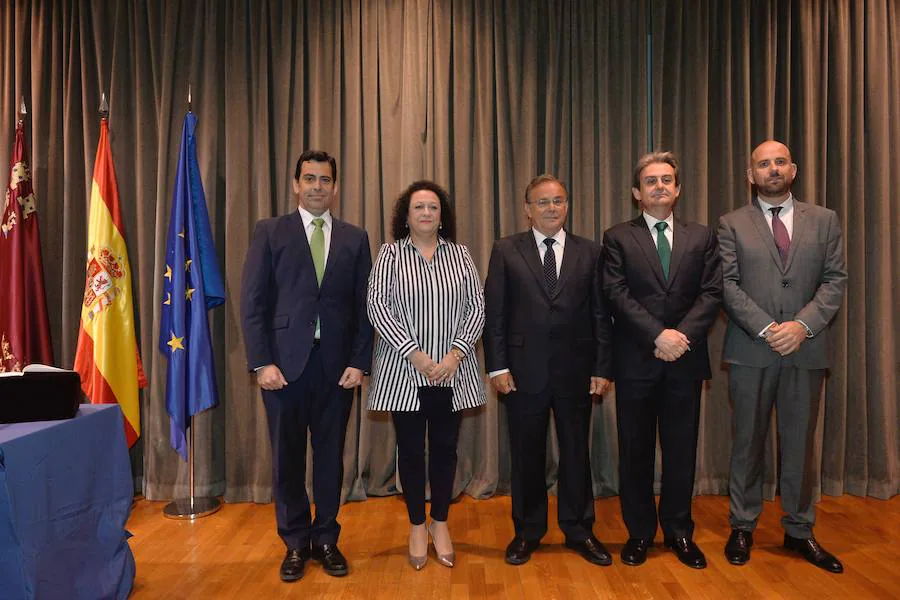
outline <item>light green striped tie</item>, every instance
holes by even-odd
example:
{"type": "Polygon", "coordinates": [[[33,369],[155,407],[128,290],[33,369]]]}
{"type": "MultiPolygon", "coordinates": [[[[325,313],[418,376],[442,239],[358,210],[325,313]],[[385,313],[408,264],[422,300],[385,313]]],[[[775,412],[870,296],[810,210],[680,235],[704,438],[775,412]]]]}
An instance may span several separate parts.
{"type": "Polygon", "coordinates": [[[671,254],[671,247],[664,233],[668,225],[665,221],[660,221],[655,224],[655,228],[657,229],[657,250],[660,258],[663,271],[666,278],[668,280],[671,254]]]}
{"type": "Polygon", "coordinates": [[[315,227],[310,239],[310,247],[316,274],[317,282],[321,285],[325,269],[324,246],[324,233],[323,231],[324,219],[320,218],[315,218],[312,222],[315,227]]]}

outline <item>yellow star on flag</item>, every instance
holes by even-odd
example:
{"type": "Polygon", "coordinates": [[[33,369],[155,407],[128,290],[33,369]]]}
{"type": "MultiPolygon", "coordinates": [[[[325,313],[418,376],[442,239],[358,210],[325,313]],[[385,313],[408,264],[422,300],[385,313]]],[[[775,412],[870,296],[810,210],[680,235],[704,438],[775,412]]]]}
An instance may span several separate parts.
{"type": "Polygon", "coordinates": [[[171,305],[171,293],[167,293],[167,298],[164,302],[163,304],[166,305],[171,305]]]}
{"type": "Polygon", "coordinates": [[[185,293],[186,299],[187,300],[192,300],[192,294],[194,293],[195,289],[196,288],[187,288],[185,293]]]}
{"type": "Polygon", "coordinates": [[[172,279],[172,273],[171,268],[167,263],[166,267],[166,271],[164,275],[165,278],[169,279],[170,283],[172,279]]]}
{"type": "Polygon", "coordinates": [[[173,353],[178,350],[184,350],[183,341],[185,337],[176,337],[173,331],[171,334],[171,339],[167,343],[171,348],[173,353]]]}
{"type": "Polygon", "coordinates": [[[177,237],[185,238],[184,231],[182,231],[177,234],[179,236],[177,237]]]}
{"type": "Polygon", "coordinates": [[[187,259],[185,263],[185,270],[188,271],[190,270],[190,266],[192,262],[192,260],[191,259],[187,259]]]}

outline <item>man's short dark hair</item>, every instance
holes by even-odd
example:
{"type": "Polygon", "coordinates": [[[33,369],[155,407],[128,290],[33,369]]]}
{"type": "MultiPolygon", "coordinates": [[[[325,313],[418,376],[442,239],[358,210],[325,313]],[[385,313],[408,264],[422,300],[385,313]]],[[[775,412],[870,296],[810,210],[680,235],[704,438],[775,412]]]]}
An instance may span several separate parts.
{"type": "Polygon", "coordinates": [[[391,228],[393,238],[398,241],[410,234],[407,222],[411,197],[415,192],[425,190],[433,192],[438,198],[440,205],[440,219],[441,227],[437,235],[449,241],[455,241],[456,224],[454,212],[450,203],[449,193],[440,185],[428,180],[420,180],[412,183],[400,196],[395,203],[393,212],[391,228]]]}
{"type": "Polygon", "coordinates": [[[525,198],[526,204],[529,200],[529,195],[533,188],[544,183],[551,182],[558,183],[563,189],[568,199],[568,192],[565,183],[553,175],[551,174],[545,173],[533,178],[526,188],[525,193],[525,198]]]}
{"type": "Polygon", "coordinates": [[[679,186],[679,169],[678,162],[674,154],[668,151],[655,151],[644,155],[638,160],[635,166],[633,174],[633,188],[640,189],[640,174],[642,170],[651,164],[663,163],[671,165],[674,171],[675,185],[679,186]]]}
{"type": "Polygon", "coordinates": [[[294,180],[299,180],[301,175],[302,165],[305,162],[327,162],[330,164],[332,172],[332,177],[335,182],[337,181],[337,166],[336,159],[325,151],[311,149],[303,152],[300,156],[296,164],[294,180]]]}

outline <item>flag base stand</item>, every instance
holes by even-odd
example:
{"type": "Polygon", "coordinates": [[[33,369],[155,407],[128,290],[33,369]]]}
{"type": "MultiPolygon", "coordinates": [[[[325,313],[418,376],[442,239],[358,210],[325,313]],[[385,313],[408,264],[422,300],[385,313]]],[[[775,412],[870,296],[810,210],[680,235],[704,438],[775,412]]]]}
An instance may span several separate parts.
{"type": "Polygon", "coordinates": [[[165,506],[163,512],[164,517],[171,519],[186,520],[194,520],[217,512],[222,506],[222,500],[217,497],[195,497],[194,492],[195,487],[194,474],[194,448],[195,444],[193,419],[191,415],[189,429],[190,433],[188,453],[189,481],[189,497],[174,500],[165,506]]]}
{"type": "Polygon", "coordinates": [[[222,503],[221,499],[214,497],[189,497],[191,498],[177,499],[171,502],[164,507],[163,514],[166,518],[183,520],[184,519],[191,520],[199,518],[215,513],[222,507],[222,503]]]}

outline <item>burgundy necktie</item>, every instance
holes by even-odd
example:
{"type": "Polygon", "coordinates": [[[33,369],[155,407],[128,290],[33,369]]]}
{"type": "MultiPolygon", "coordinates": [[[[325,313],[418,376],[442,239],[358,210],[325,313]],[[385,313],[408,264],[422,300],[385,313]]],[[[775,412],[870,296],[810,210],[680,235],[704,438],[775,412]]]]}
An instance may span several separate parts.
{"type": "Polygon", "coordinates": [[[779,217],[779,213],[783,207],[777,206],[769,209],[772,214],[772,227],[775,243],[779,251],[783,264],[786,264],[788,257],[790,246],[790,238],[784,224],[779,217]]]}

